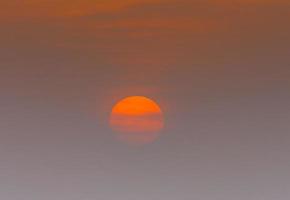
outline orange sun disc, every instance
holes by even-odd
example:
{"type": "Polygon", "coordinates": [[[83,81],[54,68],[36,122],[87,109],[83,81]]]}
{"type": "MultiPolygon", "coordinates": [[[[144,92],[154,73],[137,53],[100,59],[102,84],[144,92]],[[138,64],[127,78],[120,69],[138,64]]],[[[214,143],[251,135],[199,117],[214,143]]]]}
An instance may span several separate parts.
{"type": "Polygon", "coordinates": [[[160,108],[157,103],[152,100],[142,96],[131,96],[133,97],[128,97],[120,101],[113,107],[110,118],[110,125],[118,134],[119,138],[125,141],[132,143],[141,144],[153,142],[155,140],[156,140],[164,126],[164,121],[162,112],[160,108]]]}

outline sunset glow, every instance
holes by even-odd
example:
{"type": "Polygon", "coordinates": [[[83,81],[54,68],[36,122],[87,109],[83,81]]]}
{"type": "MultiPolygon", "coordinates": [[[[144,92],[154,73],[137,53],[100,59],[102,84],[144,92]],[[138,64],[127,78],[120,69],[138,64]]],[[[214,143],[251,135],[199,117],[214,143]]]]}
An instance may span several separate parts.
{"type": "Polygon", "coordinates": [[[160,130],[164,127],[164,123],[163,116],[162,112],[158,105],[153,101],[145,97],[139,96],[134,96],[123,99],[119,102],[113,107],[110,119],[110,124],[113,130],[119,133],[120,138],[129,142],[140,143],[146,143],[154,141],[158,137],[160,130]]]}

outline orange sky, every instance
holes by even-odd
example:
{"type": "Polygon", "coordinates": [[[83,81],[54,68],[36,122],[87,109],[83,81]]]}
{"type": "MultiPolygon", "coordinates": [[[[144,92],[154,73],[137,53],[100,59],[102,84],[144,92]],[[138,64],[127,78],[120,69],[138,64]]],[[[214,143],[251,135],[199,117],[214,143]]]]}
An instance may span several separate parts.
{"type": "MultiPolygon", "coordinates": [[[[2,46],[14,46],[10,44],[26,46],[41,45],[54,48],[75,49],[91,52],[95,51],[107,64],[124,67],[120,73],[130,78],[142,79],[143,75],[158,77],[175,70],[175,65],[185,65],[189,62],[196,62],[197,66],[211,61],[203,59],[209,54],[223,60],[223,55],[218,56],[215,52],[219,47],[219,43],[224,41],[223,48],[228,48],[242,46],[246,44],[254,44],[259,47],[262,40],[268,41],[277,38],[284,38],[280,35],[288,32],[289,12],[284,12],[289,4],[289,0],[237,0],[233,1],[225,0],[192,1],[184,0],[129,0],[125,1],[109,0],[100,1],[94,0],[78,0],[74,1],[62,0],[24,0],[0,1],[0,21],[2,25],[2,34],[0,38],[2,46]],[[191,55],[194,48],[195,60],[191,55]],[[271,10],[266,6],[272,4],[271,10]],[[144,72],[140,68],[149,69],[144,72]]],[[[249,49],[239,48],[239,51],[249,52],[249,49]]],[[[233,57],[241,54],[230,51],[233,57]]],[[[251,48],[252,52],[257,48],[251,48]]]]}
{"type": "MultiPolygon", "coordinates": [[[[100,61],[110,65],[122,67],[120,74],[129,79],[143,80],[145,76],[156,77],[164,77],[176,70],[176,66],[185,66],[189,63],[197,66],[211,63],[213,59],[207,59],[208,55],[214,57],[220,64],[227,58],[223,55],[226,49],[232,49],[226,53],[231,58],[238,57],[244,53],[249,54],[258,48],[262,48],[261,44],[280,38],[279,42],[289,32],[288,23],[290,15],[286,10],[289,4],[289,0],[237,0],[233,1],[225,0],[190,1],[186,0],[129,0],[125,1],[109,0],[100,1],[94,0],[26,0],[0,1],[0,21],[2,25],[2,32],[0,36],[1,45],[11,47],[15,46],[30,47],[34,49],[55,48],[73,50],[91,53],[99,56],[100,61]],[[256,46],[252,48],[243,48],[246,44],[256,46]],[[269,10],[268,4],[272,4],[269,10]],[[233,47],[237,51],[232,51],[233,47]],[[146,71],[140,70],[146,68],[146,71]]],[[[214,71],[219,74],[227,73],[222,70],[211,67],[211,69],[204,68],[199,71],[214,71]]],[[[265,52],[274,48],[264,48],[265,52]]],[[[274,40],[271,44],[277,44],[274,40]]]]}
{"type": "MultiPolygon", "coordinates": [[[[0,16],[19,17],[34,17],[38,16],[43,17],[55,17],[92,15],[98,13],[119,13],[131,9],[145,5],[174,4],[180,5],[185,3],[188,5],[194,5],[198,2],[191,2],[184,0],[126,0],[122,1],[116,0],[78,0],[74,1],[66,0],[25,0],[21,1],[17,0],[13,0],[9,1],[4,1],[0,2],[1,9],[0,16]]],[[[214,5],[217,4],[224,4],[224,6],[241,5],[254,5],[252,4],[261,5],[269,4],[284,5],[289,5],[289,0],[206,0],[205,3],[214,5]]]]}

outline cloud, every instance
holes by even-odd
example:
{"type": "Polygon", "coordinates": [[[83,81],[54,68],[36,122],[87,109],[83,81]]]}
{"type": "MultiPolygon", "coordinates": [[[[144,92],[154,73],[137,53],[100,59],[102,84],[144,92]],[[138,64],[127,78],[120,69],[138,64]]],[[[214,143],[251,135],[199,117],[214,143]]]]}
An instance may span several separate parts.
{"type": "Polygon", "coordinates": [[[48,17],[59,17],[76,16],[92,14],[97,12],[100,13],[114,13],[122,11],[127,9],[132,6],[143,4],[163,2],[166,0],[125,0],[121,1],[115,0],[77,0],[75,1],[65,0],[11,0],[9,1],[0,1],[0,17],[6,16],[18,18],[19,17],[34,17],[36,16],[45,18],[48,17]]]}
{"type": "Polygon", "coordinates": [[[44,17],[42,18],[52,17],[84,16],[88,15],[99,14],[110,14],[123,13],[127,11],[136,7],[160,5],[164,5],[164,6],[173,4],[177,7],[184,5],[188,6],[192,8],[201,4],[225,6],[238,6],[261,5],[261,6],[268,5],[290,5],[290,0],[202,0],[195,1],[187,0],[117,0],[77,0],[73,1],[69,0],[12,0],[8,1],[0,1],[0,18],[7,17],[13,18],[26,17],[30,18],[33,17],[44,17]]]}

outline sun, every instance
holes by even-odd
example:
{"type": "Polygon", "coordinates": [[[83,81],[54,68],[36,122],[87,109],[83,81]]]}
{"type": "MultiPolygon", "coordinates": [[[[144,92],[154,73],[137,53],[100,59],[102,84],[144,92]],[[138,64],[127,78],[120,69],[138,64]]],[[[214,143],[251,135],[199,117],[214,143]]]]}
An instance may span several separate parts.
{"type": "Polygon", "coordinates": [[[110,117],[110,125],[112,129],[116,132],[119,138],[125,141],[132,143],[140,144],[149,143],[155,141],[158,137],[161,131],[164,127],[164,119],[162,110],[156,102],[146,97],[142,96],[132,96],[123,99],[116,104],[112,109],[110,117]]]}

